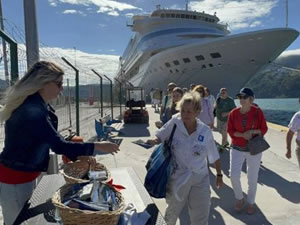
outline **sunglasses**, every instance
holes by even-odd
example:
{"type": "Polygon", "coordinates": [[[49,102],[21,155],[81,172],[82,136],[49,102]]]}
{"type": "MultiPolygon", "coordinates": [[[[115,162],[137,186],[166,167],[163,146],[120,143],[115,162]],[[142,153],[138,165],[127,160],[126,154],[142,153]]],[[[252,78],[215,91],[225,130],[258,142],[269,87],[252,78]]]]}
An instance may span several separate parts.
{"type": "Polygon", "coordinates": [[[56,87],[61,88],[63,85],[63,81],[52,81],[58,86],[56,87]]]}
{"type": "Polygon", "coordinates": [[[249,96],[247,95],[240,95],[236,97],[239,99],[244,99],[244,100],[249,98],[249,96]]]}

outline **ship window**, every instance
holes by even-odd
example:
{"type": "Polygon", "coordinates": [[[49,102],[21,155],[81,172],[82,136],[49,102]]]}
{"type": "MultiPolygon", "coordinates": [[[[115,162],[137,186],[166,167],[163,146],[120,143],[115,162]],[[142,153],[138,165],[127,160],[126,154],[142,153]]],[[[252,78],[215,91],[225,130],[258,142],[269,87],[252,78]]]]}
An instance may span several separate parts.
{"type": "Polygon", "coordinates": [[[214,23],[215,21],[213,18],[212,22],[214,23]]]}
{"type": "Polygon", "coordinates": [[[165,16],[165,14],[161,14],[161,18],[164,18],[165,16]]]}
{"type": "Polygon", "coordinates": [[[219,68],[221,66],[223,65],[220,63],[218,63],[219,68]]]}
{"type": "Polygon", "coordinates": [[[176,18],[180,18],[180,14],[176,14],[176,18]]]}
{"type": "Polygon", "coordinates": [[[205,60],[204,56],[200,55],[196,55],[198,56],[195,56],[196,60],[198,61],[205,60]]]}
{"type": "Polygon", "coordinates": [[[171,70],[168,71],[171,73],[173,73],[173,71],[171,70]]]}
{"type": "Polygon", "coordinates": [[[169,18],[170,16],[170,14],[166,14],[166,17],[169,18]]]}
{"type": "Polygon", "coordinates": [[[183,58],[183,62],[186,63],[188,63],[192,61],[188,58],[183,58]]]}
{"type": "Polygon", "coordinates": [[[197,16],[193,15],[193,19],[196,19],[196,17],[197,16]]]}
{"type": "Polygon", "coordinates": [[[185,15],[186,18],[189,19],[189,15],[185,15]]]}
{"type": "Polygon", "coordinates": [[[205,69],[206,67],[206,65],[202,65],[202,67],[200,68],[205,69]]]}
{"type": "Polygon", "coordinates": [[[185,15],[183,14],[181,14],[181,18],[185,18],[185,15]]]}
{"type": "Polygon", "coordinates": [[[175,14],[171,14],[171,17],[174,18],[175,18],[175,14]]]}
{"type": "Polygon", "coordinates": [[[166,68],[167,67],[171,67],[170,63],[165,63],[166,68]]]}
{"type": "Polygon", "coordinates": [[[174,65],[179,65],[180,64],[178,60],[175,60],[173,61],[174,65]]]}
{"type": "Polygon", "coordinates": [[[216,53],[212,53],[210,54],[212,58],[221,58],[221,54],[217,52],[216,53]]]}
{"type": "Polygon", "coordinates": [[[176,71],[177,72],[179,72],[177,68],[176,71]]]}
{"type": "Polygon", "coordinates": [[[209,64],[209,67],[213,67],[213,64],[209,64]]]}
{"type": "Polygon", "coordinates": [[[255,63],[255,61],[256,60],[252,59],[251,58],[250,63],[255,63]]]}
{"type": "Polygon", "coordinates": [[[208,21],[208,18],[205,18],[205,21],[208,21]]]}

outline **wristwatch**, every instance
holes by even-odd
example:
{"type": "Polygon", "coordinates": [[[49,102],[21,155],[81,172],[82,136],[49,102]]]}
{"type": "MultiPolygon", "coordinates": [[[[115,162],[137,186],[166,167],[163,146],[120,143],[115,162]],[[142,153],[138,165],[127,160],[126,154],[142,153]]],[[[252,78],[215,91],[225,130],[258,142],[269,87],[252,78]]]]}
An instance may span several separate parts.
{"type": "Polygon", "coordinates": [[[223,174],[217,174],[217,177],[223,177],[223,174]]]}

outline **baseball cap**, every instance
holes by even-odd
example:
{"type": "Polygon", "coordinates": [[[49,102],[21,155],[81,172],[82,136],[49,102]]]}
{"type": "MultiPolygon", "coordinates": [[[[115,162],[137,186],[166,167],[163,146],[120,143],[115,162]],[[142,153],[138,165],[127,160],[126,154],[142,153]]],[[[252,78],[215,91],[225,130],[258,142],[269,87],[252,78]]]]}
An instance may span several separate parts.
{"type": "Polygon", "coordinates": [[[238,94],[235,96],[247,96],[254,97],[254,91],[253,93],[252,89],[245,87],[246,88],[242,88],[238,94]]]}

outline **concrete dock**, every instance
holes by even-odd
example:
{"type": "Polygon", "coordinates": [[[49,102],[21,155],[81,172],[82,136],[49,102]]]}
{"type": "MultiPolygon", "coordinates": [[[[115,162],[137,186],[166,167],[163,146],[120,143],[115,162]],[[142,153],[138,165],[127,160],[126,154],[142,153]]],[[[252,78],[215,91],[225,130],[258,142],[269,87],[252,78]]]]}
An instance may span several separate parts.
{"type": "MultiPolygon", "coordinates": [[[[267,140],[272,147],[263,154],[259,177],[256,201],[257,207],[257,213],[251,216],[246,214],[245,210],[239,213],[235,212],[233,208],[234,197],[229,176],[229,151],[226,150],[220,154],[221,158],[224,184],[222,188],[217,191],[215,187],[215,169],[211,168],[210,179],[211,177],[211,206],[209,222],[210,225],[240,225],[244,224],[255,225],[268,225],[272,224],[277,225],[295,225],[300,224],[300,172],[294,152],[294,142],[293,145],[293,155],[291,160],[285,159],[285,142],[286,128],[273,124],[269,124],[269,130],[266,136],[267,140]]],[[[109,168],[122,167],[133,167],[142,182],[143,182],[146,173],[145,164],[151,153],[154,148],[146,149],[131,142],[140,139],[146,140],[154,136],[157,129],[153,123],[159,119],[159,114],[155,113],[152,107],[148,106],[150,118],[150,122],[149,126],[144,124],[132,124],[128,125],[120,124],[116,127],[121,130],[123,134],[114,138],[123,140],[120,146],[121,151],[114,156],[110,155],[97,156],[98,160],[109,168]]],[[[86,126],[82,127],[81,134],[86,140],[96,140],[96,135],[94,125],[94,119],[86,120],[86,126]]],[[[165,199],[153,199],[162,214],[164,214],[166,207],[165,199]]],[[[185,225],[189,224],[186,210],[182,215],[180,220],[176,224],[185,225]]],[[[247,193],[247,177],[244,171],[241,177],[244,193],[247,193]]],[[[213,133],[216,141],[220,142],[222,136],[216,132],[213,133]]],[[[2,218],[0,218],[0,224],[2,224],[2,218]]]]}

